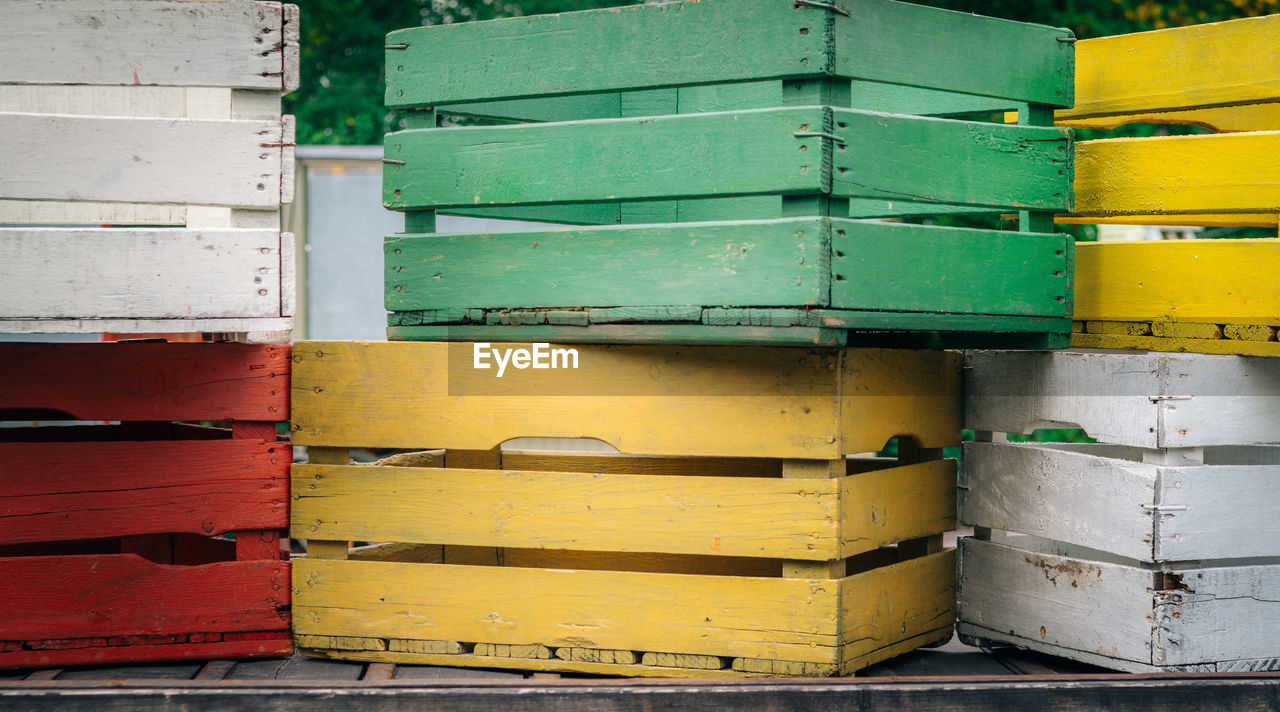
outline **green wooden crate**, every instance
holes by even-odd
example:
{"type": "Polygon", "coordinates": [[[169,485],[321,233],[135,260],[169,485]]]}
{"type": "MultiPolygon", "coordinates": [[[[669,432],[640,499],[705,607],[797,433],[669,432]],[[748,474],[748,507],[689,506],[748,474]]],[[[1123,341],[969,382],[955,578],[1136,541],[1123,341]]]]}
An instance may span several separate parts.
{"type": "Polygon", "coordinates": [[[1051,127],[1052,110],[1072,103],[1074,52],[1071,32],[884,0],[691,0],[397,31],[387,37],[387,105],[407,112],[406,129],[386,135],[384,204],[406,214],[406,233],[386,240],[386,298],[392,339],[847,344],[1053,348],[1068,345],[1071,312],[1073,241],[1053,232],[1052,213],[1072,209],[1071,130],[1051,127]],[[437,213],[567,224],[528,232],[434,234],[437,213]],[[1018,213],[1018,231],[953,228],[878,220],[921,216],[1018,213]],[[996,123],[1004,109],[1019,111],[1020,125],[996,123]],[[959,120],[983,111],[990,121],[959,120]]]}

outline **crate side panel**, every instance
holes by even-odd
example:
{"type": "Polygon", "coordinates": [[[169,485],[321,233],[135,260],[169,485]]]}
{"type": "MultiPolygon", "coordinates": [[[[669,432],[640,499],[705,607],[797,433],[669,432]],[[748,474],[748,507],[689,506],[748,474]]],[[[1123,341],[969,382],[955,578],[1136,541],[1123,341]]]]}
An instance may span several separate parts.
{"type": "Polygon", "coordinates": [[[857,473],[840,479],[840,504],[841,558],[910,539],[933,535],[954,529],[956,521],[956,461],[947,459],[857,473]]]}
{"type": "Polygon", "coordinates": [[[1216,662],[1280,658],[1280,602],[1275,593],[1280,587],[1280,565],[1274,564],[1177,570],[1165,579],[1174,578],[1177,583],[1161,594],[1156,613],[1160,624],[1156,662],[1168,665],[1198,665],[1216,662]]]}
{"type": "Polygon", "coordinates": [[[846,577],[841,582],[841,629],[844,640],[841,652],[841,661],[847,675],[851,663],[857,662],[856,668],[870,664],[879,652],[894,648],[903,641],[943,630],[949,632],[955,619],[956,597],[956,551],[952,549],[846,577]]]}
{"type": "Polygon", "coordinates": [[[1177,561],[1280,556],[1280,520],[1274,514],[1280,510],[1280,464],[1265,465],[1229,465],[1163,468],[1159,484],[1161,505],[1186,508],[1173,509],[1163,514],[1157,529],[1156,548],[1162,558],[1177,561]]]}

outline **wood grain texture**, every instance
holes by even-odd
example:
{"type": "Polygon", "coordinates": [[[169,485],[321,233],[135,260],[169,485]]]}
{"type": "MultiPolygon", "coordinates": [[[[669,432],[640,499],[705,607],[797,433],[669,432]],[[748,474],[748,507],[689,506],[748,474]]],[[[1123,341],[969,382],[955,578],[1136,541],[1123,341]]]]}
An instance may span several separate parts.
{"type": "Polygon", "coordinates": [[[1264,341],[1249,341],[1226,339],[1172,338],[1144,335],[1083,333],[1072,333],[1070,346],[1081,349],[1135,350],[1178,353],[1193,353],[1263,357],[1280,357],[1280,343],[1264,341]]]}
{"type": "Polygon", "coordinates": [[[1075,215],[1082,216],[1280,212],[1280,185],[1279,131],[1264,131],[1243,133],[1110,139],[1082,142],[1076,146],[1075,169],[1075,215]]]}
{"type": "Polygon", "coordinates": [[[189,567],[160,566],[128,554],[56,557],[14,557],[0,559],[0,587],[8,603],[2,613],[4,637],[9,640],[43,640],[77,638],[280,630],[287,626],[289,614],[288,563],[277,561],[228,562],[189,567]]]}
{"type": "Polygon", "coordinates": [[[244,343],[259,343],[276,344],[289,341],[289,333],[293,326],[293,319],[289,317],[275,318],[177,319],[0,319],[0,331],[11,334],[91,334],[108,333],[131,334],[180,333],[207,333],[236,334],[244,337],[244,343]]]}
{"type": "Polygon", "coordinates": [[[288,411],[289,347],[233,344],[171,343],[124,343],[0,344],[0,371],[18,375],[0,393],[0,410],[15,411],[42,409],[63,412],[75,420],[210,420],[233,419],[272,421],[283,419],[288,411]]]}
{"type": "Polygon", "coordinates": [[[978,430],[1006,433],[1029,433],[1037,427],[1079,426],[1100,442],[1148,448],[1265,444],[1274,442],[1280,411],[1280,360],[1219,355],[1154,353],[1147,354],[996,352],[973,351],[966,355],[966,426],[978,430]]]}
{"type": "MultiPolygon", "coordinates": [[[[833,481],[839,490],[839,531],[840,549],[838,559],[874,550],[882,546],[952,530],[956,521],[956,461],[947,459],[900,466],[849,475],[833,481]]],[[[809,484],[823,481],[810,479],[809,484]]]]}
{"type": "Polygon", "coordinates": [[[280,318],[281,282],[280,232],[252,230],[110,229],[0,228],[0,280],[8,286],[0,300],[0,318],[280,318]]]}
{"type": "Polygon", "coordinates": [[[120,201],[146,203],[174,203],[268,209],[280,206],[283,127],[281,121],[122,118],[40,114],[0,113],[0,149],[6,154],[8,169],[0,179],[0,197],[27,200],[120,201]]]}
{"type": "Polygon", "coordinates": [[[7,544],[181,532],[209,535],[248,529],[278,529],[287,527],[288,445],[258,440],[212,440],[204,441],[16,443],[0,444],[0,457],[6,462],[4,482],[0,483],[0,540],[7,544]]]}
{"type": "Polygon", "coordinates": [[[777,193],[820,193],[831,181],[823,170],[826,139],[793,136],[797,132],[820,131],[827,113],[816,107],[559,123],[410,130],[387,134],[386,158],[406,162],[385,169],[383,204],[390,209],[481,206],[492,204],[527,204],[777,193]]]}
{"type": "Polygon", "coordinates": [[[840,616],[843,641],[840,654],[841,674],[852,674],[857,670],[924,644],[947,639],[956,616],[956,585],[957,551],[951,549],[877,568],[842,579],[840,583],[840,616]]]}
{"type": "Polygon", "coordinates": [[[282,4],[273,2],[238,3],[117,0],[74,0],[55,3],[51,6],[8,0],[3,7],[11,31],[0,54],[0,84],[76,84],[227,87],[286,91],[281,73],[286,60],[296,68],[297,57],[281,58],[286,44],[282,4]]]}
{"type": "Polygon", "coordinates": [[[1280,296],[1266,285],[1280,267],[1280,239],[1091,243],[1077,246],[1075,281],[1075,318],[1079,320],[1136,321],[1164,320],[1209,323],[1280,325],[1280,296]]]}
{"type": "Polygon", "coordinates": [[[844,454],[878,450],[890,436],[910,433],[930,447],[952,445],[959,433],[959,363],[954,354],[922,351],[864,349],[832,351],[784,348],[719,349],[711,347],[579,346],[579,369],[510,371],[500,380],[493,370],[474,369],[472,344],[341,342],[301,342],[294,351],[293,398],[294,443],[302,445],[486,449],[515,437],[595,437],[627,453],[754,457],[836,458],[844,454]]]}
{"type": "Polygon", "coordinates": [[[62,666],[127,664],[174,661],[274,657],[285,657],[293,653],[293,642],[287,630],[277,630],[261,637],[211,642],[161,644],[106,645],[66,649],[17,650],[0,652],[0,667],[10,669],[62,666]]]}

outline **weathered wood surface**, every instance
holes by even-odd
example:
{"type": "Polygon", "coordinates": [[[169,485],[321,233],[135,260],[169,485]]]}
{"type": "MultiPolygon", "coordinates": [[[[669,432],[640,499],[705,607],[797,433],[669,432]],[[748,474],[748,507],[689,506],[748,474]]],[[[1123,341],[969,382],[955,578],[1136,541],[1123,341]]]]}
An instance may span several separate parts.
{"type": "Polygon", "coordinates": [[[955,354],[897,350],[857,349],[835,351],[761,347],[727,350],[708,347],[578,346],[578,369],[508,371],[498,380],[495,369],[475,370],[472,344],[343,342],[300,342],[294,350],[292,415],[295,444],[411,448],[438,447],[486,450],[514,437],[595,437],[631,454],[828,458],[880,449],[888,438],[901,434],[914,435],[928,448],[955,445],[959,431],[959,362],[955,354]]]}
{"type": "Polygon", "coordinates": [[[125,343],[0,344],[0,371],[14,375],[0,392],[0,411],[19,412],[32,410],[53,411],[81,420],[238,420],[279,421],[288,414],[290,356],[288,346],[255,346],[234,344],[164,343],[125,343]]]}
{"type": "Polygon", "coordinates": [[[222,318],[277,318],[281,316],[281,237],[278,231],[246,230],[0,228],[0,280],[7,286],[0,300],[0,319],[93,317],[145,319],[222,318]]]}
{"type": "Polygon", "coordinates": [[[1119,446],[1086,446],[966,443],[960,518],[963,524],[1017,532],[1103,551],[1146,562],[1233,559],[1280,556],[1280,527],[1274,514],[1280,506],[1280,448],[1266,448],[1254,453],[1228,448],[1202,465],[1161,465],[1142,461],[1143,452],[1119,446]]]}
{"type": "Polygon", "coordinates": [[[1078,426],[1103,443],[1151,448],[1263,444],[1275,443],[1280,422],[1280,360],[1237,356],[1190,354],[1138,354],[1063,352],[1052,353],[971,351],[966,356],[966,428],[1003,433],[1029,433],[1038,427],[1078,426]]]}
{"type": "Polygon", "coordinates": [[[1072,47],[1058,38],[1070,38],[1069,31],[881,0],[850,2],[838,12],[782,2],[701,1],[508,19],[450,27],[405,29],[388,34],[386,105],[396,108],[575,93],[756,80],[829,76],[887,82],[1063,106],[1072,105],[1072,47]],[[627,71],[601,62],[600,47],[608,47],[610,55],[629,57],[627,71]],[[955,43],[956,36],[973,37],[973,43],[955,43]],[[721,29],[716,34],[704,32],[710,25],[721,29]],[[1015,73],[1005,70],[1014,65],[1026,70],[1015,73]]]}
{"type": "Polygon", "coordinates": [[[91,318],[69,319],[46,319],[0,320],[0,331],[12,334],[83,334],[116,333],[125,334],[190,333],[197,332],[235,335],[242,343],[263,344],[277,344],[288,340],[294,319],[288,317],[281,318],[169,319],[97,319],[91,318]]]}
{"type": "Polygon", "coordinates": [[[1276,564],[1197,568],[1179,567],[1164,573],[1131,566],[1069,557],[967,538],[960,542],[959,630],[962,636],[1006,642],[1098,665],[1135,672],[1167,670],[1235,671],[1280,669],[1277,644],[1275,588],[1280,569],[1276,564]]]}
{"type": "Polygon", "coordinates": [[[296,9],[274,2],[196,2],[117,0],[71,0],[56,3],[54,7],[12,0],[3,3],[9,33],[0,54],[0,84],[76,84],[225,87],[289,91],[284,75],[297,76],[297,48],[296,9]]]}
{"type": "Polygon", "coordinates": [[[0,197],[27,200],[80,200],[214,205],[261,209],[276,209],[282,200],[282,157],[285,132],[282,121],[119,118],[40,114],[0,113],[0,148],[7,156],[7,169],[0,179],[0,197]]]}

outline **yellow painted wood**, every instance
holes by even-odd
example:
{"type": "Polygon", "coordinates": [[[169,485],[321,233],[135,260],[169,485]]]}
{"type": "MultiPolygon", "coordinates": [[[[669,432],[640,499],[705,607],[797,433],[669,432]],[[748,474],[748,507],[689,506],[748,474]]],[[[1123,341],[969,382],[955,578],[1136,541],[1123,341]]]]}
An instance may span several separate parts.
{"type": "Polygon", "coordinates": [[[556,650],[555,654],[557,658],[570,661],[632,665],[638,663],[635,654],[629,650],[617,650],[570,647],[561,647],[556,650]]]}
{"type": "MultiPolygon", "coordinates": [[[[332,540],[312,539],[304,534],[299,534],[296,538],[307,539],[306,551],[309,558],[318,559],[344,559],[348,557],[349,539],[332,540]]],[[[308,458],[310,462],[321,464],[337,464],[344,465],[349,462],[349,449],[345,447],[326,447],[314,446],[308,448],[308,458]]],[[[291,473],[291,483],[295,478],[291,473]]]]}
{"type": "Polygon", "coordinates": [[[1275,275],[1280,274],[1280,239],[1267,239],[1089,243],[1077,244],[1075,278],[1075,319],[1087,321],[1180,321],[1225,324],[1280,325],[1280,291],[1274,287],[1275,275]]]}
{"type": "Polygon", "coordinates": [[[443,547],[439,545],[409,544],[391,542],[353,548],[348,550],[348,558],[353,560],[372,561],[387,561],[421,563],[444,563],[443,556],[443,547]]]}
{"type": "Polygon", "coordinates": [[[502,467],[515,470],[662,475],[683,475],[749,477],[781,477],[782,461],[777,459],[720,457],[708,458],[628,455],[615,453],[571,454],[553,451],[503,450],[502,455],[502,467]]]}
{"type": "Polygon", "coordinates": [[[387,640],[387,651],[426,654],[456,655],[464,652],[462,647],[457,641],[441,640],[392,639],[387,640]]]}
{"type": "MultiPolygon", "coordinates": [[[[298,634],[396,638],[649,651],[672,651],[695,654],[834,663],[838,658],[838,623],[845,580],[828,581],[532,569],[504,567],[309,560],[295,561],[294,625],[298,634]]],[[[901,577],[882,578],[863,573],[891,586],[872,594],[865,584],[854,588],[873,605],[882,597],[898,616],[907,613],[892,601],[914,597],[901,577]]],[[[877,629],[883,641],[895,637],[877,629]]]]}
{"type": "Polygon", "coordinates": [[[960,430],[959,355],[925,350],[678,347],[666,346],[579,345],[579,369],[509,371],[499,380],[493,370],[474,370],[470,343],[302,342],[295,345],[292,393],[295,444],[379,447],[488,449],[515,437],[594,437],[630,454],[829,459],[852,453],[879,450],[891,436],[910,433],[932,448],[956,444],[960,430]]]}
{"type": "Polygon", "coordinates": [[[474,647],[474,654],[478,656],[490,656],[512,658],[537,659],[545,660],[553,657],[550,649],[545,646],[537,645],[513,645],[478,643],[474,647]]]}
{"type": "Polygon", "coordinates": [[[1151,335],[1151,322],[1137,321],[1100,321],[1092,320],[1085,322],[1085,329],[1086,333],[1137,336],[1151,335]]]}
{"type": "Polygon", "coordinates": [[[1195,226],[1256,227],[1276,228],[1278,219],[1275,213],[1224,213],[1215,215],[1210,214],[1146,215],[1128,215],[1112,217],[1075,217],[1067,215],[1055,215],[1055,223],[1061,224],[1122,225],[1162,225],[1195,226]]]}
{"type": "Polygon", "coordinates": [[[775,676],[827,677],[838,674],[838,666],[834,664],[800,662],[781,660],[738,658],[733,661],[732,670],[775,676]]]}
{"type": "Polygon", "coordinates": [[[941,630],[949,631],[955,619],[956,555],[954,548],[940,552],[879,568],[841,580],[840,588],[842,645],[841,656],[843,674],[851,673],[859,665],[863,666],[883,648],[891,648],[895,643],[918,636],[933,637],[941,630]]]}
{"type": "Polygon", "coordinates": [[[716,656],[694,655],[671,653],[645,652],[641,658],[642,665],[701,670],[719,670],[725,668],[725,659],[716,656]]]}
{"type": "Polygon", "coordinates": [[[1235,324],[1223,324],[1222,334],[1225,338],[1238,340],[1266,342],[1276,340],[1276,329],[1272,327],[1263,325],[1257,325],[1235,324]]]}
{"type": "Polygon", "coordinates": [[[897,542],[948,531],[956,527],[956,461],[947,459],[927,462],[849,476],[841,479],[841,555],[847,557],[897,542]]]}
{"type": "MultiPolygon", "coordinates": [[[[826,560],[840,557],[840,488],[835,480],[788,481],[783,479],[642,475],[612,475],[504,470],[295,465],[291,517],[294,532],[309,538],[596,551],[668,553],[826,560]]],[[[907,511],[890,515],[908,517],[913,504],[898,498],[893,506],[907,511]]]]}
{"type": "Polygon", "coordinates": [[[386,641],[380,638],[356,637],[345,637],[321,635],[296,635],[296,641],[298,645],[308,647],[322,647],[337,650],[387,650],[386,641]]]}
{"type": "Polygon", "coordinates": [[[1072,333],[1072,346],[1076,348],[1134,350],[1145,350],[1152,351],[1280,357],[1280,342],[1270,341],[1251,341],[1228,339],[1176,339],[1147,336],[1133,336],[1100,334],[1072,333]]]}
{"type": "Polygon", "coordinates": [[[1110,139],[1077,143],[1074,180],[1075,216],[1280,212],[1280,132],[1274,131],[1244,133],[1110,139]]]}
{"type": "Polygon", "coordinates": [[[1215,323],[1173,322],[1158,321],[1150,323],[1150,335],[1167,338],[1181,338],[1212,339],[1223,338],[1223,332],[1222,327],[1215,323]]]}
{"type": "MultiPolygon", "coordinates": [[[[836,546],[826,551],[818,550],[814,552],[817,556],[791,556],[782,565],[782,573],[785,578],[818,579],[839,579],[846,575],[845,561],[840,551],[840,543],[837,539],[836,546]]],[[[783,479],[810,481],[830,486],[833,492],[839,492],[838,483],[833,479],[843,475],[847,466],[844,458],[832,460],[783,460],[783,479]]],[[[837,498],[836,510],[827,515],[825,522],[838,531],[840,502],[837,498]]]]}
{"type": "Polygon", "coordinates": [[[1127,114],[1233,104],[1248,104],[1280,100],[1280,56],[1275,51],[1275,39],[1280,33],[1280,15],[1267,16],[1086,40],[1076,43],[1075,100],[1074,108],[1056,113],[1061,119],[1127,114]]]}
{"type": "MultiPolygon", "coordinates": [[[[301,648],[302,653],[310,657],[369,662],[392,662],[400,664],[457,666],[587,674],[686,678],[691,676],[688,669],[671,667],[566,661],[555,658],[549,659],[526,659],[468,654],[454,655],[422,654],[374,651],[337,651],[320,648],[301,648]]],[[[696,676],[702,678],[735,678],[772,676],[767,674],[738,672],[730,669],[710,670],[704,669],[697,672],[696,676]]]]}
{"type": "Polygon", "coordinates": [[[1172,111],[1141,112],[1114,116],[1072,119],[1067,116],[1070,110],[1056,112],[1054,121],[1057,125],[1075,128],[1107,129],[1126,124],[1139,123],[1174,125],[1196,125],[1218,132],[1262,131],[1280,129],[1280,103],[1257,104],[1172,111]]]}

